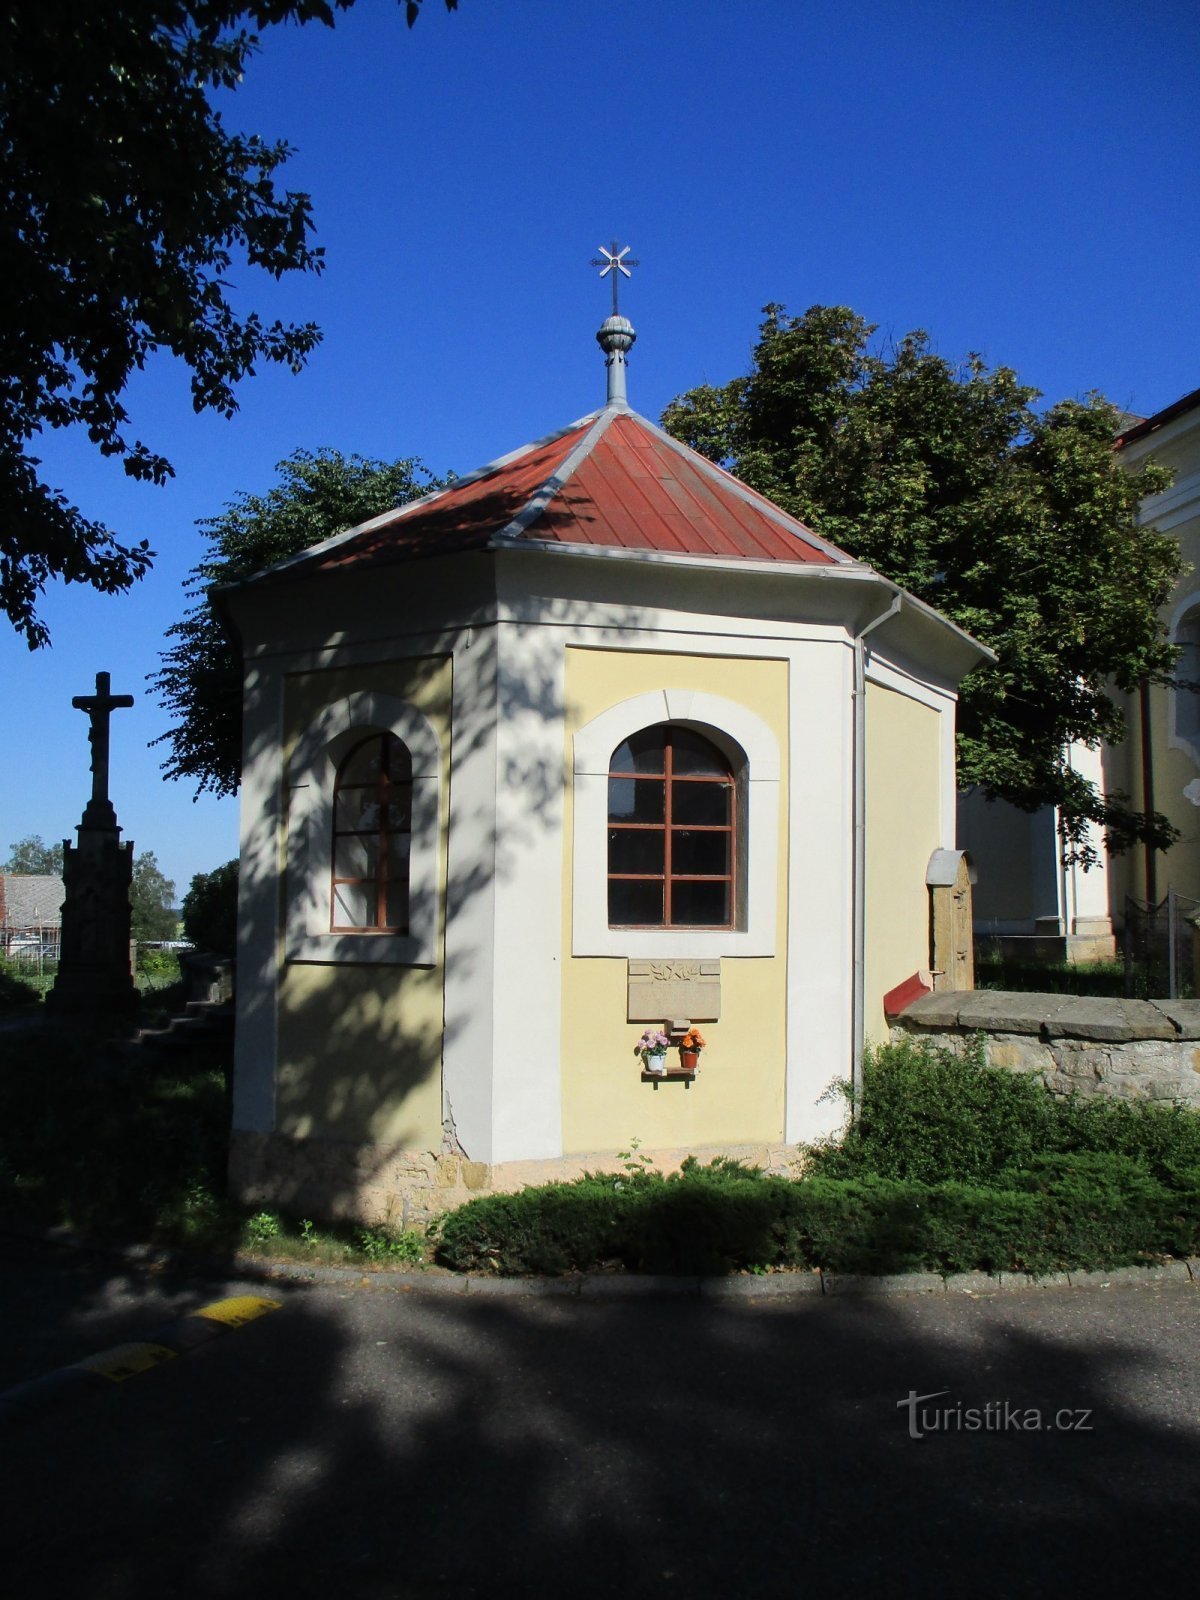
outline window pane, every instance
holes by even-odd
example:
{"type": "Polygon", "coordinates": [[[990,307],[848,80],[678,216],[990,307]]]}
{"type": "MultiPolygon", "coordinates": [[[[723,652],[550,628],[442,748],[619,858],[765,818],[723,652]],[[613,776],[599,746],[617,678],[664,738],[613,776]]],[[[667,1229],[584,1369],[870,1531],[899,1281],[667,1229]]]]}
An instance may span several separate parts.
{"type": "Polygon", "coordinates": [[[728,874],[730,834],[725,832],[692,832],[685,830],[672,830],[672,874],[728,874]]]}
{"type": "Polygon", "coordinates": [[[608,869],[610,873],[663,873],[665,857],[665,832],[658,830],[609,829],[608,869]]]}
{"type": "Polygon", "coordinates": [[[333,875],[335,879],[346,878],[374,878],[377,874],[378,848],[378,834],[339,835],[335,839],[333,875]]]}
{"type": "Polygon", "coordinates": [[[666,729],[662,724],[654,727],[642,730],[632,736],[617,748],[610,763],[610,770],[621,772],[632,771],[661,774],[665,772],[665,745],[666,729]]]}
{"type": "Polygon", "coordinates": [[[375,926],[377,910],[375,885],[352,885],[340,884],[334,886],[333,903],[333,927],[338,928],[362,928],[375,926]]]}
{"type": "Polygon", "coordinates": [[[674,772],[683,773],[719,775],[729,773],[729,763],[711,742],[699,734],[680,728],[670,730],[673,754],[672,763],[674,772]]]}
{"type": "Polygon", "coordinates": [[[729,909],[729,883],[672,881],[672,926],[728,926],[730,920],[729,909]]]}
{"type": "Polygon", "coordinates": [[[676,782],[672,786],[672,818],[676,824],[699,824],[728,825],[731,819],[732,785],[715,782],[703,781],[676,782]]]}
{"type": "Polygon", "coordinates": [[[335,830],[339,832],[369,830],[379,827],[379,816],[378,787],[373,784],[369,786],[343,786],[337,791],[335,811],[335,830]]]}
{"type": "Polygon", "coordinates": [[[394,735],[389,734],[384,736],[387,748],[387,759],[388,773],[393,784],[411,782],[412,766],[411,754],[405,744],[394,735]]]}
{"type": "Polygon", "coordinates": [[[609,880],[609,924],[615,926],[641,925],[646,926],[663,926],[664,885],[652,881],[620,880],[609,880]]]}
{"type": "Polygon", "coordinates": [[[386,926],[398,932],[408,932],[409,902],[407,872],[399,882],[390,884],[386,893],[386,926]]]}
{"type": "Polygon", "coordinates": [[[373,783],[381,772],[384,744],[384,735],[374,735],[359,743],[343,761],[338,775],[339,783],[373,783]]]}
{"type": "Polygon", "coordinates": [[[608,784],[609,806],[609,820],[660,823],[664,820],[665,785],[664,781],[610,778],[608,784]]]}

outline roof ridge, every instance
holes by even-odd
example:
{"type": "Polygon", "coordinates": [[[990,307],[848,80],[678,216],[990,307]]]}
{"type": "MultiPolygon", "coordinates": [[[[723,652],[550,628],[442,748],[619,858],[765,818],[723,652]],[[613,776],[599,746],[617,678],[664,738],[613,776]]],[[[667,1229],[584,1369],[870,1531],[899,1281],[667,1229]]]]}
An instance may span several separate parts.
{"type": "Polygon", "coordinates": [[[792,515],[693,448],[676,439],[665,430],[641,414],[628,409],[627,413],[635,421],[643,425],[658,439],[690,462],[719,487],[728,490],[745,503],[761,511],[783,528],[814,548],[831,557],[835,562],[862,565],[838,546],[824,539],[792,515]]]}
{"type": "Polygon", "coordinates": [[[627,407],[617,404],[609,404],[596,414],[586,434],[568,453],[551,474],[534,492],[522,508],[503,528],[492,534],[487,543],[487,549],[502,548],[521,538],[543,514],[550,502],[570,480],[579,467],[591,454],[617,415],[627,411],[627,407]]]}
{"type": "Polygon", "coordinates": [[[600,413],[593,411],[539,438],[518,447],[439,488],[346,529],[233,583],[217,585],[218,589],[233,588],[270,576],[324,554],[358,536],[375,530],[430,506],[446,496],[496,473],[515,462],[588,424],[594,424],[600,413]]]}

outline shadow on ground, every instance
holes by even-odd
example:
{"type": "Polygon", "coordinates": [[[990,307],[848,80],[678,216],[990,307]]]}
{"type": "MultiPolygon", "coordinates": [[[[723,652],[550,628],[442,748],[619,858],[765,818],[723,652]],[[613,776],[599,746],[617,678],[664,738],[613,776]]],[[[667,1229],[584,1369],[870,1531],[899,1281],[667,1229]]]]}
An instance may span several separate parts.
{"type": "MultiPolygon", "coordinates": [[[[398,1290],[288,1291],[284,1310],[158,1371],[8,1431],[5,1497],[9,1591],[86,1592],[91,1599],[336,1592],[362,1600],[438,1595],[799,1594],[1044,1595],[1060,1584],[1112,1595],[1190,1573],[1197,1490],[1197,1387],[1185,1358],[1194,1341],[1200,1300],[1188,1286],[1087,1293],[1049,1290],[1001,1298],[808,1299],[736,1308],[683,1299],[635,1303],[421,1298],[398,1290]],[[903,1398],[948,1389],[935,1405],[1089,1411],[1090,1431],[950,1432],[911,1439],[903,1398]]],[[[115,1296],[111,1281],[95,1282],[58,1321],[93,1350],[115,1296]]]]}

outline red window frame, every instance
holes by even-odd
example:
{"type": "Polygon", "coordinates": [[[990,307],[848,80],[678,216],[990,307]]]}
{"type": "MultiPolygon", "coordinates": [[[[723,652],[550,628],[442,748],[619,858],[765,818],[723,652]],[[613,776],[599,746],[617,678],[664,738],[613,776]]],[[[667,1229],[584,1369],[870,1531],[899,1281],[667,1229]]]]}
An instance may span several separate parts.
{"type": "Polygon", "coordinates": [[[387,731],[369,735],[354,745],[340,763],[334,785],[333,844],[331,863],[330,926],[333,932],[369,932],[404,934],[408,933],[408,921],[392,924],[387,921],[388,897],[394,883],[391,871],[392,842],[396,837],[411,836],[411,764],[406,746],[397,736],[387,731]],[[371,877],[338,876],[337,870],[339,841],[348,838],[374,839],[377,844],[377,874],[371,877]],[[338,799],[349,791],[365,791],[373,794],[378,810],[378,825],[368,829],[338,828],[338,799]],[[374,886],[375,921],[361,924],[339,923],[337,890],[342,886],[374,886]],[[382,742],[378,774],[372,783],[345,783],[344,773],[371,742],[382,742]],[[409,817],[409,827],[398,827],[392,822],[393,808],[402,805],[406,797],[409,803],[404,809],[409,817]],[[395,755],[403,751],[405,777],[397,776],[395,755]]]}
{"type": "Polygon", "coordinates": [[[610,895],[609,926],[693,929],[732,929],[736,924],[738,840],[737,785],[733,771],[719,747],[690,729],[677,729],[666,723],[639,732],[657,732],[661,728],[664,735],[663,771],[627,770],[610,765],[608,778],[664,782],[664,817],[662,822],[628,822],[614,819],[610,810],[608,816],[608,830],[664,833],[664,869],[662,873],[607,872],[608,884],[626,881],[663,883],[663,921],[645,923],[617,923],[612,920],[610,895]],[[673,833],[688,832],[728,834],[727,858],[729,871],[720,875],[673,872],[673,833]],[[728,883],[729,918],[721,923],[674,922],[673,917],[673,885],[687,882],[728,883]],[[729,790],[728,823],[721,824],[676,823],[673,818],[673,802],[675,786],[700,783],[717,784],[729,790]],[[677,732],[686,732],[691,739],[703,738],[724,770],[719,774],[682,773],[674,771],[674,739],[677,732]]]}

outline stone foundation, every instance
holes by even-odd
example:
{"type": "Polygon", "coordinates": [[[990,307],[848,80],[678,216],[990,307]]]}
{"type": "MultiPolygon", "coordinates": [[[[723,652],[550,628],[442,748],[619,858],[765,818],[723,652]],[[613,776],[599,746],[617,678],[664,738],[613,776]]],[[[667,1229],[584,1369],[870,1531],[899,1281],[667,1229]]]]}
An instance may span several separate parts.
{"type": "MultiPolygon", "coordinates": [[[[488,1165],[458,1154],[413,1150],[332,1140],[304,1139],[234,1130],[231,1140],[229,1170],[230,1196],[246,1206],[269,1206],[321,1220],[351,1220],[397,1227],[417,1227],[483,1193],[511,1193],[532,1185],[573,1180],[588,1172],[621,1170],[621,1159],[609,1151],[548,1160],[516,1161],[488,1165]]],[[[691,1153],[702,1163],[722,1154],[782,1174],[793,1174],[800,1160],[795,1146],[741,1145],[694,1149],[639,1150],[636,1154],[664,1173],[675,1172],[691,1153]]]]}
{"type": "Polygon", "coordinates": [[[1052,1092],[1180,1102],[1200,1108],[1200,1000],[1150,1001],[991,991],[924,995],[894,1020],[892,1039],[919,1037],[961,1053],[982,1035],[987,1065],[1038,1075],[1052,1092]]]}

